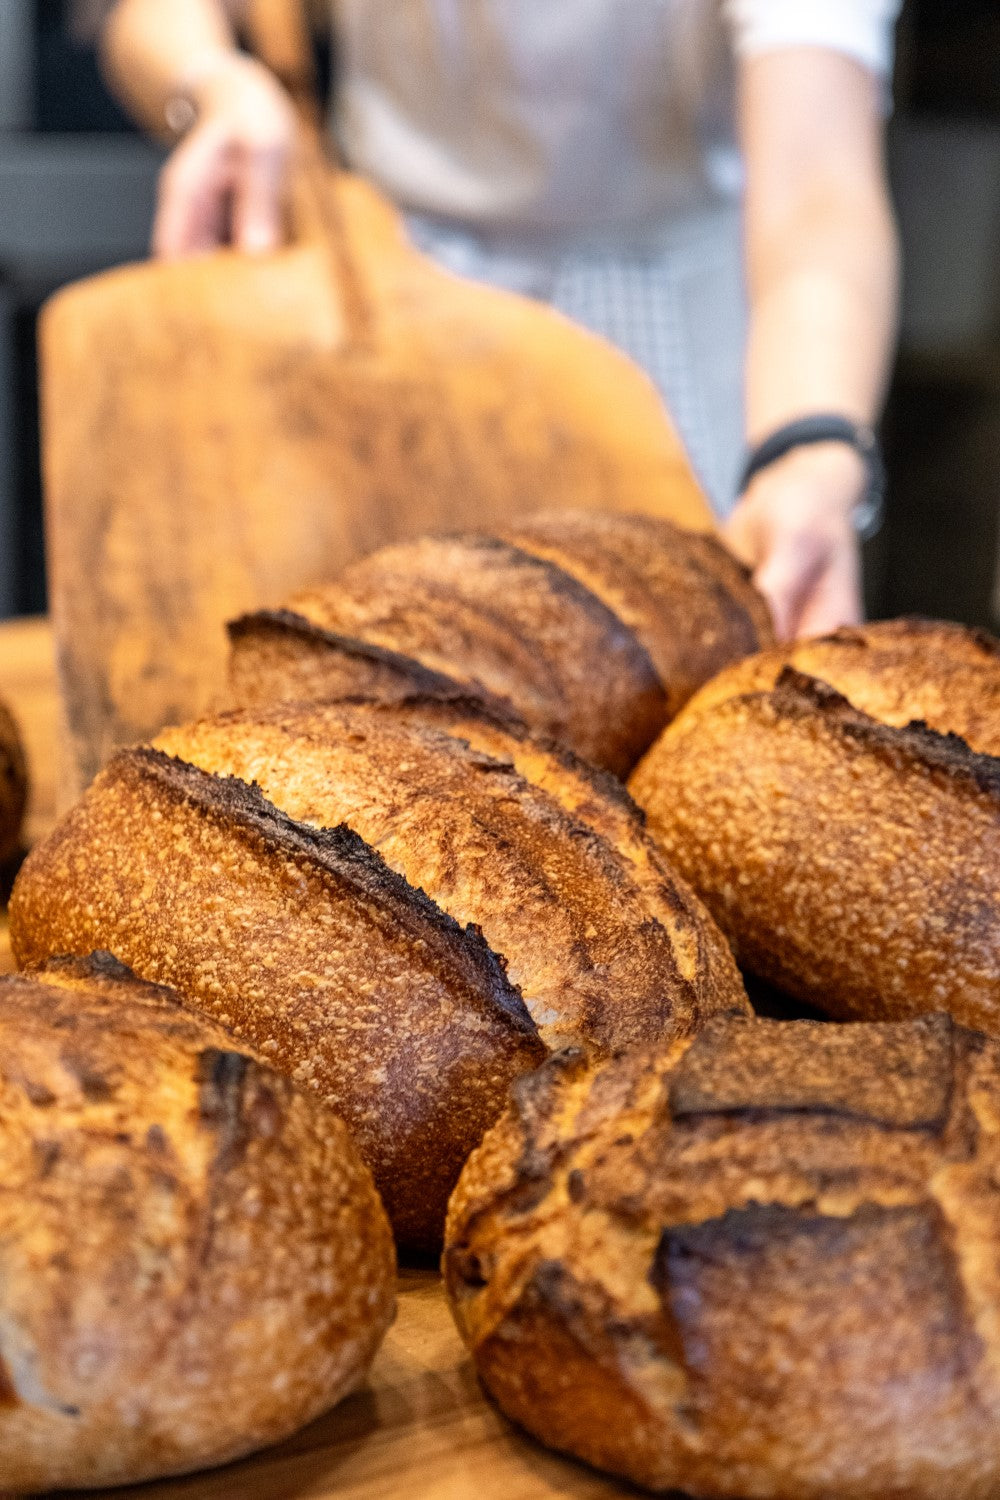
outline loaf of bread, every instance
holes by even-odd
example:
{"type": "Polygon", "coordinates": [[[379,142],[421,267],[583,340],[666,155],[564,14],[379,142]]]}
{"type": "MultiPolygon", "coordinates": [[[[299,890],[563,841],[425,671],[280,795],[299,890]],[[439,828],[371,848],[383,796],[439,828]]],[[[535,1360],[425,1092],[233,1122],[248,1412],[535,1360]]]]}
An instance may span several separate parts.
{"type": "Polygon", "coordinates": [[[27,793],[27,777],[25,757],[15,721],[7,708],[0,701],[0,865],[11,858],[19,848],[27,793]]]}
{"type": "Polygon", "coordinates": [[[680,1491],[703,1500],[990,1500],[1000,1492],[1000,1270],[1000,1045],[940,1015],[886,1026],[714,1018],[694,1040],[637,1052],[596,1068],[570,1049],[515,1086],[514,1103],[465,1168],[449,1208],[444,1266],[452,1309],[484,1385],[506,1413],[543,1441],[657,1491],[680,1491]]]}
{"type": "Polygon", "coordinates": [[[535,730],[565,742],[579,755],[623,775],[692,692],[719,668],[774,641],[766,607],[742,568],[717,540],[650,517],[572,510],[520,520],[508,537],[465,536],[423,539],[385,549],[348,568],[336,583],[301,591],[283,609],[254,613],[232,623],[231,689],[234,702],[250,705],[285,699],[331,698],[356,693],[393,697],[457,686],[514,710],[535,730]]]}
{"type": "Polygon", "coordinates": [[[502,1108],[512,1080],[570,1041],[601,1054],[696,1029],[706,1015],[747,1001],[728,947],[700,904],[658,855],[623,787],[466,700],[431,703],[292,705],[230,713],[163,734],[154,747],[119,753],[53,835],[31,853],[17,880],[9,913],[14,951],[22,965],[58,952],[107,947],[147,979],[170,983],[296,1078],[311,1085],[343,1115],[372,1170],[400,1242],[423,1251],[439,1248],[446,1202],[462,1164],[502,1108]]]}
{"type": "Polygon", "coordinates": [[[372,1182],[342,1123],[312,1095],[243,1050],[219,1027],[185,1010],[171,991],[141,983],[108,955],[97,954],[0,981],[0,1484],[16,1493],[129,1483],[224,1462],[290,1434],[340,1399],[362,1378],[394,1313],[395,1269],[390,1231],[372,1182]]]}
{"type": "Polygon", "coordinates": [[[724,672],[697,694],[642,761],[629,784],[669,860],[690,880],[729,937],[742,965],[793,996],[839,1018],[888,1020],[944,1008],[965,1024],[1000,1033],[1000,656],[996,642],[960,627],[903,621],[857,629],[761,656],[724,672]]]}

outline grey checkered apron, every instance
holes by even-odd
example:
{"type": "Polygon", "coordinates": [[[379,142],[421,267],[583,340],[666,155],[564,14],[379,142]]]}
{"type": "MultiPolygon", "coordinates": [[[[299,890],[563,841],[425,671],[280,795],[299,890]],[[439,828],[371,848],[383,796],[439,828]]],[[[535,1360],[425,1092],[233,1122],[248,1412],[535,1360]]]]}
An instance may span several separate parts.
{"type": "Polygon", "coordinates": [[[417,245],[450,271],[545,301],[580,324],[607,338],[641,366],[657,386],[686,446],[694,468],[720,516],[732,509],[743,448],[742,372],[745,320],[738,206],[726,204],[685,219],[659,236],[655,247],[627,253],[598,249],[524,250],[490,241],[470,231],[414,214],[407,219],[417,245]]]}

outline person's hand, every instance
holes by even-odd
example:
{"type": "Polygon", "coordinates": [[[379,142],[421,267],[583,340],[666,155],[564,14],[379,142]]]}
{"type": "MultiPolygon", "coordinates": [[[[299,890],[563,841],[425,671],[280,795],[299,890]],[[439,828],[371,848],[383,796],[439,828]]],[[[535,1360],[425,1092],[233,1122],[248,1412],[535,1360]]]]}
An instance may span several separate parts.
{"type": "Polygon", "coordinates": [[[798,448],[759,472],[733,512],[724,533],[732,550],[751,568],[755,584],[769,602],[779,640],[825,633],[840,625],[858,623],[862,617],[859,547],[851,513],[864,490],[867,475],[862,458],[846,445],[830,443],[798,448]]]}
{"type": "Polygon", "coordinates": [[[242,54],[221,52],[206,59],[201,69],[195,69],[184,91],[197,113],[194,125],[172,153],[161,173],[152,239],[153,254],[170,260],[229,244],[248,253],[262,253],[276,248],[283,240],[285,186],[296,130],[293,105],[276,78],[256,60],[242,54]]]}

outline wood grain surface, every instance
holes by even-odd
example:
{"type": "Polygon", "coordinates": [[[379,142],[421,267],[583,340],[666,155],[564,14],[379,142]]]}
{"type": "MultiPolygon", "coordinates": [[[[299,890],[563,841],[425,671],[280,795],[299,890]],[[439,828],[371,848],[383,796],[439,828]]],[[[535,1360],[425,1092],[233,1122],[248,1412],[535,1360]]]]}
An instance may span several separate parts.
{"type": "MultiPolygon", "coordinates": [[[[365,1385],[339,1407],[281,1445],[225,1468],[186,1478],[85,1494],[94,1500],[262,1500],[558,1500],[606,1500],[640,1493],[548,1452],[515,1429],[484,1399],[448,1311],[439,1276],[430,1268],[400,1273],[398,1314],[365,1385]]],[[[0,623],[0,691],[17,715],[28,749],[34,791],[30,827],[35,838],[52,826],[57,706],[50,630],[43,620],[0,623]]],[[[11,967],[5,924],[0,916],[0,974],[11,967]]]]}
{"type": "Polygon", "coordinates": [[[226,650],[223,621],[250,609],[279,602],[303,583],[333,576],[343,564],[390,541],[432,530],[477,529],[544,504],[647,510],[708,530],[711,517],[664,407],[647,376],[611,345],[539,303],[449,275],[410,246],[393,208],[362,180],[326,169],[316,158],[297,183],[299,240],[273,256],[249,257],[225,251],[179,263],[124,267],[61,291],[45,310],[40,335],[44,473],[50,590],[72,746],[72,791],[87,783],[112,749],[203,711],[223,685],[226,650]]]}

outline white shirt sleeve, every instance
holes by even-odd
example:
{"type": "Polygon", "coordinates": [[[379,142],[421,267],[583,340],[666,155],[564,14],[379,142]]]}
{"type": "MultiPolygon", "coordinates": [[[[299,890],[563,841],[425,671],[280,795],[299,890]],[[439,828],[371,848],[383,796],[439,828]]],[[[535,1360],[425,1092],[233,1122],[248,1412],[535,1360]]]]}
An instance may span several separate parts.
{"type": "Polygon", "coordinates": [[[825,47],[846,54],[883,78],[888,77],[892,67],[895,23],[903,0],[723,0],[723,10],[730,27],[737,56],[748,56],[789,47],[805,45],[825,47]]]}

